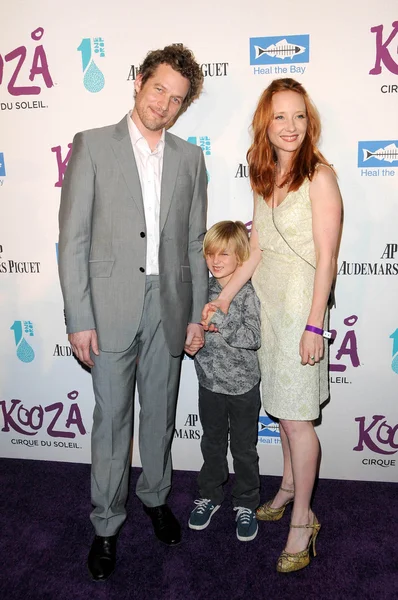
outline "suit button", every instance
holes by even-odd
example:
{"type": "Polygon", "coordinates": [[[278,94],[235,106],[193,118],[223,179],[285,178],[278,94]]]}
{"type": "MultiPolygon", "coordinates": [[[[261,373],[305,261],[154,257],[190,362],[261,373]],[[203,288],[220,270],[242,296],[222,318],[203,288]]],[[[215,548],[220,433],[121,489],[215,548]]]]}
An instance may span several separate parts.
{"type": "Polygon", "coordinates": [[[146,270],[142,267],[139,268],[140,272],[144,273],[145,271],[146,270]]]}
{"type": "Polygon", "coordinates": [[[140,232],[140,236],[141,238],[145,238],[145,232],[140,232]]]}

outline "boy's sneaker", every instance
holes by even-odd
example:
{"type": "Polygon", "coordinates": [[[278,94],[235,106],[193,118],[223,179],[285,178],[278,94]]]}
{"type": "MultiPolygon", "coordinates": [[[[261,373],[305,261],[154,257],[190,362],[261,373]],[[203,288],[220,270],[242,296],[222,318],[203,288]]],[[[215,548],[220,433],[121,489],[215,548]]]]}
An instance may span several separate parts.
{"type": "Polygon", "coordinates": [[[241,541],[249,541],[253,540],[256,536],[258,532],[258,523],[256,518],[255,511],[247,508],[241,507],[235,507],[234,510],[237,511],[236,522],[237,520],[237,526],[236,530],[237,538],[241,541]]]}
{"type": "Polygon", "coordinates": [[[208,526],[213,515],[220,507],[220,505],[214,505],[210,499],[198,499],[194,501],[196,505],[197,505],[191,513],[188,524],[191,529],[198,530],[203,530],[208,526]]]}

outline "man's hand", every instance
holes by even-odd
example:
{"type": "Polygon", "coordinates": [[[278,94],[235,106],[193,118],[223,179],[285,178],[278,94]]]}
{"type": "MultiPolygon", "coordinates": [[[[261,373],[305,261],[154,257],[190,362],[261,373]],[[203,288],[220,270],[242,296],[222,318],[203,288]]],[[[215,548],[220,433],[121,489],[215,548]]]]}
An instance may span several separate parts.
{"type": "Polygon", "coordinates": [[[204,333],[203,328],[200,324],[194,323],[189,323],[187,327],[187,331],[186,338],[184,346],[184,351],[188,354],[193,355],[204,346],[204,333]]]}
{"type": "Polygon", "coordinates": [[[90,347],[95,355],[99,355],[97,335],[95,329],[78,332],[67,335],[75,355],[82,363],[91,368],[95,365],[90,356],[90,347]]]}

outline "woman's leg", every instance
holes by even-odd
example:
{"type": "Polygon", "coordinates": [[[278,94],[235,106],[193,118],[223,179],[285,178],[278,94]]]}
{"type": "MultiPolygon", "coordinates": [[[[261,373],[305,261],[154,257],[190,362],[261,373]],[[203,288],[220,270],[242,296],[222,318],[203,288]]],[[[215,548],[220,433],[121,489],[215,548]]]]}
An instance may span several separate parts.
{"type": "MultiPolygon", "coordinates": [[[[291,464],[293,474],[295,495],[291,521],[293,525],[313,524],[313,514],[310,508],[310,503],[318,465],[319,443],[312,421],[295,421],[283,420],[281,422],[289,444],[291,464]]],[[[312,529],[294,529],[290,529],[285,550],[290,553],[297,553],[305,548],[312,533],[312,529]]]]}
{"type": "MultiPolygon", "coordinates": [[[[288,490],[294,490],[294,484],[289,441],[283,426],[283,421],[280,421],[279,426],[281,441],[283,456],[283,473],[281,487],[288,490]]],[[[293,494],[279,489],[271,504],[271,508],[278,508],[284,505],[289,500],[292,498],[293,494]]]]}

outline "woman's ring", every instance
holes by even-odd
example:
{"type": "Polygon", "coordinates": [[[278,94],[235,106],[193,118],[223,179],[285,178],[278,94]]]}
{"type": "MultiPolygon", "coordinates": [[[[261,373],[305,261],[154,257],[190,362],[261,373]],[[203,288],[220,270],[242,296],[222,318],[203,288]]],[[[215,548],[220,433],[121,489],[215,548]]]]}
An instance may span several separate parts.
{"type": "Polygon", "coordinates": [[[311,361],[312,360],[315,360],[315,356],[310,356],[311,361]]]}

